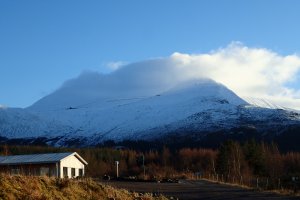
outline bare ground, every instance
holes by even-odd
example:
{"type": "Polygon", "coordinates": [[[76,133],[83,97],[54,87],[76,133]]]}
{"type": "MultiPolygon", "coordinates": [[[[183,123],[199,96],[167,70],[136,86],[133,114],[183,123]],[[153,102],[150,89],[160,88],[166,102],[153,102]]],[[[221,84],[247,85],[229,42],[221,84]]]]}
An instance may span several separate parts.
{"type": "Polygon", "coordinates": [[[115,181],[103,182],[115,187],[122,188],[132,191],[142,193],[147,193],[162,194],[170,198],[171,197],[182,200],[220,200],[218,199],[227,200],[231,199],[254,200],[289,200],[289,199],[293,200],[300,199],[300,197],[284,196],[272,193],[266,192],[261,192],[249,189],[214,183],[202,180],[198,181],[186,180],[181,180],[180,183],[166,183],[132,182],[119,182],[115,181]]]}

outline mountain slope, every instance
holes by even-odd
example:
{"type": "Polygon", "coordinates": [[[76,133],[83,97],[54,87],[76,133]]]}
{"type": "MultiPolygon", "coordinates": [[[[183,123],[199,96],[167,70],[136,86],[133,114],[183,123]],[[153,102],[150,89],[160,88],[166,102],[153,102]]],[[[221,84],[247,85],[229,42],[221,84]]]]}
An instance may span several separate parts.
{"type": "MultiPolygon", "coordinates": [[[[140,136],[135,133],[139,132],[144,134],[152,129],[174,123],[187,118],[197,112],[206,111],[213,109],[218,110],[230,110],[231,113],[239,105],[246,104],[245,102],[225,87],[210,80],[201,80],[199,81],[186,83],[163,93],[148,97],[138,98],[139,97],[123,98],[100,99],[90,102],[83,102],[79,105],[71,105],[61,109],[47,110],[44,109],[40,111],[30,108],[27,110],[33,110],[39,115],[50,120],[55,119],[74,128],[78,131],[77,135],[83,136],[90,135],[97,135],[98,138],[119,140],[122,139],[139,138],[140,136]]],[[[44,107],[50,108],[52,105],[45,105],[44,107]]]]}
{"type": "Polygon", "coordinates": [[[133,89],[129,93],[123,92],[115,93],[99,90],[99,87],[90,88],[89,91],[77,89],[76,84],[71,88],[65,87],[45,97],[27,109],[0,109],[0,132],[2,137],[15,138],[34,138],[43,137],[51,139],[58,138],[51,145],[69,145],[70,141],[79,140],[76,145],[95,145],[104,141],[111,140],[119,141],[126,140],[152,140],[162,138],[169,135],[189,137],[191,133],[196,133],[196,138],[202,138],[210,132],[222,131],[227,132],[240,127],[254,128],[263,134],[268,130],[275,130],[276,134],[288,126],[300,123],[299,113],[280,109],[269,109],[252,106],[224,86],[211,80],[205,79],[185,82],[170,89],[157,93],[147,91],[142,97],[141,92],[133,89]]]}
{"type": "Polygon", "coordinates": [[[48,135],[55,136],[65,134],[72,131],[72,128],[64,125],[58,121],[54,119],[50,120],[45,119],[33,112],[27,110],[16,108],[0,108],[0,133],[2,137],[15,138],[24,138],[33,137],[50,136],[48,135]]]}

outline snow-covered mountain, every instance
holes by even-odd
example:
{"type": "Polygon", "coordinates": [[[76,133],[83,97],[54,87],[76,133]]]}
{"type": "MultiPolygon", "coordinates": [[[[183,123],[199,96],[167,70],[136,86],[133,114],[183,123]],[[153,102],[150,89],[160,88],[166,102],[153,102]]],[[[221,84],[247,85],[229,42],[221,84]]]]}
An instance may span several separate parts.
{"type": "Polygon", "coordinates": [[[0,136],[6,139],[21,138],[25,139],[32,138],[43,138],[51,145],[67,145],[69,141],[79,140],[81,145],[94,145],[109,140],[119,141],[126,140],[152,140],[170,136],[184,136],[189,137],[191,132],[200,138],[211,132],[222,131],[226,132],[241,127],[253,128],[263,133],[270,129],[275,130],[277,134],[289,125],[300,124],[300,116],[298,112],[281,109],[274,109],[264,108],[249,104],[223,85],[208,79],[201,79],[181,83],[170,88],[148,88],[143,92],[140,87],[135,86],[123,88],[114,82],[109,87],[101,85],[100,77],[93,77],[94,82],[89,80],[87,85],[85,81],[73,80],[53,93],[43,98],[31,106],[24,109],[0,108],[0,136]]]}
{"type": "MultiPolygon", "coordinates": [[[[216,110],[221,113],[226,112],[234,112],[237,106],[247,104],[245,102],[225,87],[210,80],[202,80],[185,83],[168,91],[153,96],[143,97],[134,96],[124,98],[120,97],[106,98],[99,98],[88,102],[84,102],[80,104],[70,104],[60,108],[54,103],[49,104],[46,98],[42,101],[38,102],[38,107],[44,109],[37,109],[35,104],[28,109],[49,120],[57,120],[77,130],[77,135],[84,136],[88,135],[92,136],[96,136],[102,140],[115,139],[113,140],[130,139],[140,139],[146,136],[149,138],[158,136],[156,134],[163,134],[160,129],[159,133],[152,133],[151,130],[173,124],[172,129],[177,128],[176,123],[185,119],[199,112],[216,110]]],[[[167,132],[170,130],[165,130],[162,132],[167,132]]]]}
{"type": "Polygon", "coordinates": [[[15,138],[25,138],[45,136],[57,136],[68,131],[72,132],[72,128],[65,125],[58,121],[54,119],[47,119],[42,117],[35,112],[31,112],[27,109],[13,108],[0,108],[0,133],[2,137],[15,138]]]}
{"type": "Polygon", "coordinates": [[[278,109],[291,110],[293,109],[287,108],[285,107],[277,104],[268,100],[261,98],[245,97],[242,98],[248,103],[255,106],[263,108],[278,109]]]}

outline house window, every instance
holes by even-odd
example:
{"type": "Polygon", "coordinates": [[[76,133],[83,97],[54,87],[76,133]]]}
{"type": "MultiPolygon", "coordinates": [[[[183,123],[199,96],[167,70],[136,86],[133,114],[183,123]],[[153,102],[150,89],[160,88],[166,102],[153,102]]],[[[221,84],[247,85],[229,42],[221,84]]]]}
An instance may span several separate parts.
{"type": "Polygon", "coordinates": [[[63,177],[66,178],[68,177],[68,168],[67,167],[63,167],[63,177]]]}
{"type": "Polygon", "coordinates": [[[82,177],[83,175],[83,169],[79,169],[79,176],[82,177]]]}
{"type": "Polygon", "coordinates": [[[75,168],[71,168],[71,177],[75,177],[75,168]]]}
{"type": "Polygon", "coordinates": [[[40,176],[49,176],[49,167],[41,167],[40,170],[40,176]]]}

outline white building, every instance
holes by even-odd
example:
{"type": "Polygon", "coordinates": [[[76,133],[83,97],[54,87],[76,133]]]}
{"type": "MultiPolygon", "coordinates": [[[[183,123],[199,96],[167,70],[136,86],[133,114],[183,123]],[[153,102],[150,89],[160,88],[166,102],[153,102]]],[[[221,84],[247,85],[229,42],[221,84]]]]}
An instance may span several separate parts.
{"type": "Polygon", "coordinates": [[[0,156],[0,172],[8,173],[13,174],[18,174],[32,176],[50,176],[64,178],[70,178],[81,177],[85,175],[85,169],[88,163],[76,152],[70,152],[68,153],[58,153],[38,154],[26,155],[4,156],[0,156]]]}

